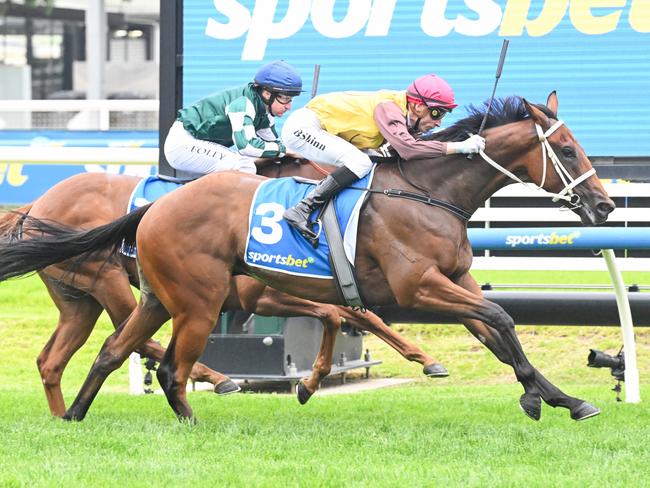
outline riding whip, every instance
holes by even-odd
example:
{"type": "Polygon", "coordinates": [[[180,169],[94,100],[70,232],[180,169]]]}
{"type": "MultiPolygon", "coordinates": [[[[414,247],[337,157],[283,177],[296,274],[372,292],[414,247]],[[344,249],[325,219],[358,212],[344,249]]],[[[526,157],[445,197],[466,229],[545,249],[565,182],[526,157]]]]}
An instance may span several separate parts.
{"type": "Polygon", "coordinates": [[[320,73],[320,64],[316,64],[314,67],[314,73],[313,77],[311,94],[311,98],[313,98],[316,96],[318,88],[319,77],[320,73]]]}
{"type": "MultiPolygon", "coordinates": [[[[315,64],[312,84],[311,95],[311,100],[315,97],[317,93],[321,66],[320,64],[315,64]]],[[[306,160],[314,169],[325,176],[329,175],[331,173],[326,170],[315,162],[310,160],[306,160]]]]}
{"type": "MultiPolygon", "coordinates": [[[[509,39],[504,39],[502,45],[499,62],[497,67],[494,86],[491,97],[490,97],[486,111],[480,126],[477,134],[480,135],[485,126],[490,109],[494,98],[498,82],[501,75],[502,70],[504,63],[509,43],[509,39]]],[[[467,156],[467,159],[471,160],[475,154],[471,154],[467,156]]]]}

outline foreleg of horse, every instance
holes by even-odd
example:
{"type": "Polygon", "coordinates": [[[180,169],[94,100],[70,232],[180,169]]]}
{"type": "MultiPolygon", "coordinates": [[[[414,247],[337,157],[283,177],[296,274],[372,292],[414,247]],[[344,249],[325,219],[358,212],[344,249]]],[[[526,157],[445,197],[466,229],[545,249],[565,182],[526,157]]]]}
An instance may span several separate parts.
{"type": "Polygon", "coordinates": [[[300,403],[304,405],[319,387],[322,380],[330,373],[332,364],[332,359],[336,338],[337,332],[340,327],[340,319],[337,313],[321,319],[323,327],[323,333],[320,347],[313,365],[311,374],[308,378],[304,378],[297,384],[297,396],[300,403]]]}
{"type": "Polygon", "coordinates": [[[449,374],[446,368],[441,364],[414,344],[408,341],[388,326],[375,314],[369,311],[363,312],[344,307],[339,307],[339,312],[343,318],[356,328],[365,331],[371,332],[394,349],[408,361],[414,361],[420,363],[423,367],[424,374],[431,377],[445,377],[449,374]]]}
{"type": "Polygon", "coordinates": [[[139,304],[126,321],[106,340],[85,381],[75,400],[64,416],[65,420],[83,420],[92,402],[108,375],[121,366],[130,353],[140,346],[158,330],[170,316],[154,295],[144,293],[139,304]]]}
{"type": "Polygon", "coordinates": [[[468,319],[477,319],[496,329],[499,333],[505,350],[509,352],[515,374],[519,381],[523,383],[534,380],[534,369],[526,357],[514,332],[514,323],[512,319],[499,305],[485,300],[482,296],[456,284],[435,268],[430,268],[423,273],[414,291],[413,304],[415,308],[434,310],[458,316],[463,320],[468,319]]]}
{"type": "Polygon", "coordinates": [[[332,356],[337,332],[341,323],[340,308],[332,305],[318,303],[288,295],[247,277],[236,277],[235,282],[236,292],[243,309],[252,313],[269,316],[306,316],[319,319],[323,325],[323,336],[319,351],[313,365],[312,373],[309,378],[304,378],[297,384],[297,393],[299,402],[304,405],[318,388],[322,379],[328,375],[331,370],[332,356]]]}
{"type": "MultiPolygon", "coordinates": [[[[520,406],[525,413],[535,420],[539,420],[541,412],[540,396],[548,404],[553,407],[565,407],[571,411],[571,417],[576,420],[582,420],[598,414],[600,410],[583,400],[567,395],[549,381],[537,370],[533,368],[534,374],[532,378],[525,378],[521,381],[525,391],[520,400],[520,406]]],[[[477,320],[467,319],[462,321],[469,331],[481,342],[492,351],[499,360],[514,367],[514,360],[510,349],[499,332],[486,324],[477,320]]],[[[468,274],[463,277],[460,283],[463,287],[476,294],[481,294],[480,288],[472,276],[468,274]]],[[[516,335],[514,339],[519,344],[516,335]]],[[[508,332],[515,334],[513,330],[508,332]]]]}
{"type": "Polygon", "coordinates": [[[59,311],[59,321],[56,329],[47,343],[37,358],[37,364],[50,410],[53,416],[62,417],[65,413],[65,405],[60,385],[63,372],[70,359],[75,353],[86,341],[103,309],[92,296],[86,295],[70,298],[55,284],[50,284],[44,276],[44,281],[50,295],[59,311]]]}

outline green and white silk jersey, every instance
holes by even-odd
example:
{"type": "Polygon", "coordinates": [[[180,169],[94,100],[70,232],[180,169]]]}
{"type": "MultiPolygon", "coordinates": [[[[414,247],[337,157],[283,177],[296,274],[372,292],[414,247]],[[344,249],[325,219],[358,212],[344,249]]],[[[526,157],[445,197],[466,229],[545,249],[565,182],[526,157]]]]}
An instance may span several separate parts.
{"type": "Polygon", "coordinates": [[[182,122],[184,129],[197,139],[209,141],[228,147],[234,145],[240,154],[256,158],[271,158],[283,156],[286,152],[286,148],[280,141],[274,125],[275,121],[273,116],[267,111],[267,107],[250,82],[249,84],[214,93],[178,111],[177,121],[182,122]]]}

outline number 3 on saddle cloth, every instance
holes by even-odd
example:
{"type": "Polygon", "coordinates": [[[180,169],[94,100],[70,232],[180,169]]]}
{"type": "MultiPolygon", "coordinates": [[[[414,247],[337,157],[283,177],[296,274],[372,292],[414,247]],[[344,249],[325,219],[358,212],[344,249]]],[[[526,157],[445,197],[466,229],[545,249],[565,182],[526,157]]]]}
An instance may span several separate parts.
{"type": "MultiPolygon", "coordinates": [[[[318,248],[314,249],[312,244],[282,218],[284,211],[294,205],[313,189],[314,184],[306,183],[289,178],[267,180],[259,186],[254,196],[249,216],[249,228],[245,258],[246,265],[290,274],[323,279],[334,279],[329,259],[330,247],[324,232],[320,235],[318,248]]],[[[350,263],[354,263],[356,247],[358,220],[366,192],[348,188],[340,192],[334,199],[334,204],[338,222],[343,238],[345,254],[350,263]]],[[[369,188],[374,172],[374,168],[369,175],[355,183],[355,188],[369,188]]]]}
{"type": "MultiPolygon", "coordinates": [[[[299,182],[292,178],[268,179],[259,186],[254,196],[249,216],[249,228],[245,258],[245,262],[251,266],[297,275],[326,279],[334,279],[329,259],[329,244],[324,232],[320,236],[318,249],[314,249],[312,245],[282,218],[284,211],[298,202],[313,188],[314,184],[299,182]]],[[[345,254],[350,263],[354,263],[356,247],[358,220],[366,192],[346,188],[335,197],[334,203],[338,221],[343,237],[345,254]]],[[[130,212],[151,202],[180,187],[183,183],[165,180],[155,176],[151,176],[138,183],[130,197],[127,210],[130,212]]],[[[355,188],[369,188],[374,172],[374,168],[367,176],[355,183],[355,188]]],[[[129,257],[136,257],[135,249],[122,247],[121,252],[129,257]]]]}

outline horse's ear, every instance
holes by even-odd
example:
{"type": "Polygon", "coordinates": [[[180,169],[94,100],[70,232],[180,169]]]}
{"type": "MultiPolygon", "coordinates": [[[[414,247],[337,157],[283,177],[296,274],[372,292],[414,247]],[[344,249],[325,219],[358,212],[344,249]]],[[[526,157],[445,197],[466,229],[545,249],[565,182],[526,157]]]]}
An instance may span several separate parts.
{"type": "Polygon", "coordinates": [[[526,99],[522,99],[525,107],[532,120],[533,120],[543,128],[546,128],[550,126],[550,123],[547,116],[540,109],[529,103],[526,99]]]}
{"type": "Polygon", "coordinates": [[[556,91],[554,89],[549,95],[547,99],[546,105],[553,113],[557,115],[558,113],[558,100],[556,91]]]}

